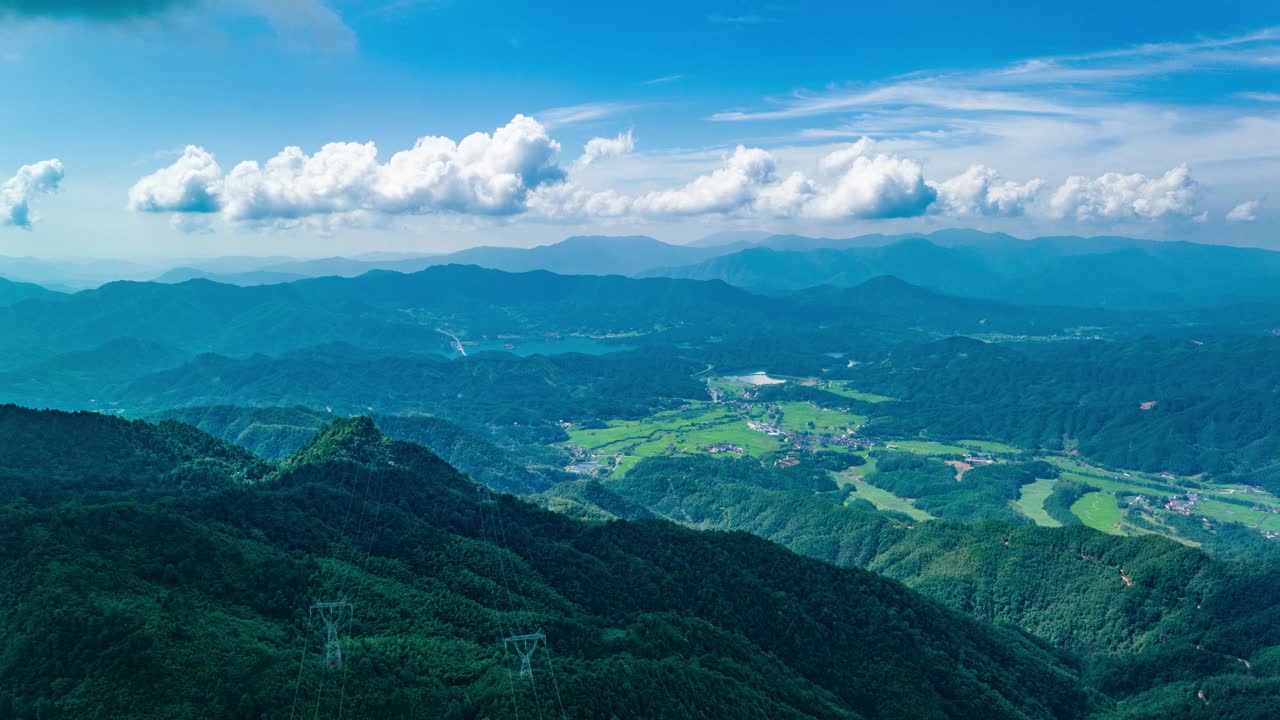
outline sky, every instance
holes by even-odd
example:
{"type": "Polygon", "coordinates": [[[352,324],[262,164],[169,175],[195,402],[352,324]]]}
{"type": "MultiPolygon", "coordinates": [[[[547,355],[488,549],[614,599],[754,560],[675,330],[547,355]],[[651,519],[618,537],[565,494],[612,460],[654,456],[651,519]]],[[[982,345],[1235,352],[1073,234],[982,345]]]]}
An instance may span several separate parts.
{"type": "Polygon", "coordinates": [[[450,0],[0,0],[0,256],[145,258],[232,255],[350,256],[375,251],[442,252],[480,244],[532,246],[579,234],[644,234],[679,243],[722,231],[753,230],[834,237],[969,227],[1021,235],[1118,235],[1280,248],[1280,2],[1238,0],[1151,3],[1123,0],[1028,3],[599,2],[450,0]]]}

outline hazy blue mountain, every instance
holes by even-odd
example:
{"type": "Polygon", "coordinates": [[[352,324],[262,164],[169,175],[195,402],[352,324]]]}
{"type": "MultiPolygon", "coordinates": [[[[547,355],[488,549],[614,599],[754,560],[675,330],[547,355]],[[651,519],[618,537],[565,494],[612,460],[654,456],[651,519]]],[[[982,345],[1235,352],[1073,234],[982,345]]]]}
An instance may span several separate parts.
{"type": "Polygon", "coordinates": [[[96,287],[108,282],[121,279],[140,280],[152,277],[159,272],[155,265],[144,263],[112,259],[79,260],[46,259],[27,257],[0,256],[0,276],[16,282],[33,283],[54,291],[67,292],[96,287]]]}
{"type": "Polygon", "coordinates": [[[578,275],[582,274],[603,275],[609,274],[632,275],[658,267],[697,262],[724,253],[725,248],[671,245],[646,236],[575,236],[554,244],[525,249],[498,247],[477,247],[437,258],[441,262],[478,265],[484,267],[515,272],[542,269],[561,274],[578,275]]]}
{"type": "Polygon", "coordinates": [[[720,247],[736,245],[746,246],[756,244],[775,236],[770,232],[750,230],[730,230],[710,234],[686,244],[687,247],[720,247]]]}
{"type": "Polygon", "coordinates": [[[7,306],[25,300],[33,298],[48,300],[63,298],[64,294],[49,290],[39,285],[31,283],[14,282],[0,277],[0,306],[7,306]]]}
{"type": "Polygon", "coordinates": [[[377,253],[352,258],[342,257],[302,260],[292,259],[236,270],[215,271],[203,262],[193,263],[191,267],[175,268],[159,278],[161,282],[179,281],[198,277],[241,285],[284,282],[301,277],[355,277],[373,270],[413,273],[437,265],[463,264],[514,272],[542,270],[571,275],[635,275],[655,268],[692,263],[743,247],[746,243],[708,247],[672,245],[646,236],[577,236],[556,243],[528,248],[481,246],[447,254],[419,255],[400,253],[377,253]]]}
{"type": "MultiPolygon", "coordinates": [[[[645,275],[695,279],[715,279],[744,288],[773,293],[821,285],[853,287],[878,275],[893,275],[908,282],[953,295],[1046,305],[1164,308],[1280,300],[1280,251],[1178,242],[1143,241],[1126,238],[1044,238],[1024,241],[1004,236],[955,231],[927,239],[916,236],[881,246],[782,250],[762,245],[686,266],[651,271],[645,275]]],[[[802,247],[804,238],[778,243],[788,247],[802,247]]]]}
{"type": "Polygon", "coordinates": [[[894,276],[878,276],[853,287],[820,286],[797,291],[785,297],[792,303],[816,312],[855,312],[867,324],[878,322],[925,329],[944,334],[1055,334],[1073,326],[1112,326],[1118,322],[1135,323],[1139,319],[1101,310],[1057,307],[1023,306],[994,300],[952,296],[908,283],[894,276]]]}
{"type": "Polygon", "coordinates": [[[172,284],[184,282],[195,279],[201,279],[226,284],[246,286],[286,283],[305,278],[305,275],[291,273],[267,271],[250,271],[235,273],[214,273],[192,267],[180,267],[167,271],[153,280],[158,283],[172,284]]]}

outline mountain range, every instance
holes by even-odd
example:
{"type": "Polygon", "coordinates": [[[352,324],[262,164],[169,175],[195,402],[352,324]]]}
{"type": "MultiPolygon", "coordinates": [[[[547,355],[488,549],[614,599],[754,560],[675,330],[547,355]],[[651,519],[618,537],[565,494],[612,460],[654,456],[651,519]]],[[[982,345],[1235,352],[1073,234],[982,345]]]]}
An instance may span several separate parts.
{"type": "MultiPolygon", "coordinates": [[[[1029,239],[970,230],[945,230],[923,235],[868,235],[845,238],[820,238],[747,232],[718,234],[687,245],[671,245],[646,236],[583,236],[532,248],[480,247],[439,255],[377,254],[352,258],[297,259],[232,257],[197,260],[149,275],[160,283],[178,283],[197,278],[244,286],[286,283],[313,277],[355,277],[374,270],[413,273],[438,265],[461,264],[513,272],[543,270],[566,275],[611,275],[717,280],[750,290],[772,294],[825,285],[851,287],[885,274],[946,294],[1025,304],[1128,309],[1167,309],[1280,300],[1280,253],[1260,249],[1115,237],[1044,237],[1029,239]]],[[[58,263],[0,257],[0,276],[64,290],[100,278],[144,279],[145,266],[115,263],[58,263]]]]}

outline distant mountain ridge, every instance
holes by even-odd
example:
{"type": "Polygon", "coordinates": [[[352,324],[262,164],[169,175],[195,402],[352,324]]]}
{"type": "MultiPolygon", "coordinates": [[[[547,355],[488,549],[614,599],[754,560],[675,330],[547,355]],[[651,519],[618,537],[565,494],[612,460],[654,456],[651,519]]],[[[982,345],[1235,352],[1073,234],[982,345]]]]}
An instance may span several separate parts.
{"type": "Polygon", "coordinates": [[[1280,252],[1250,248],[1136,240],[1128,238],[1043,238],[1023,241],[1007,236],[951,233],[928,237],[911,237],[880,245],[812,248],[801,250],[780,249],[770,241],[695,264],[649,271],[643,275],[721,281],[758,292],[779,293],[823,285],[852,287],[880,275],[893,275],[913,284],[956,296],[985,298],[1017,303],[1082,307],[1151,308],[1280,301],[1280,252]]]}
{"type": "Polygon", "coordinates": [[[0,306],[5,306],[33,298],[37,299],[50,300],[65,297],[63,293],[56,292],[39,285],[31,283],[14,282],[0,277],[0,306]]]}

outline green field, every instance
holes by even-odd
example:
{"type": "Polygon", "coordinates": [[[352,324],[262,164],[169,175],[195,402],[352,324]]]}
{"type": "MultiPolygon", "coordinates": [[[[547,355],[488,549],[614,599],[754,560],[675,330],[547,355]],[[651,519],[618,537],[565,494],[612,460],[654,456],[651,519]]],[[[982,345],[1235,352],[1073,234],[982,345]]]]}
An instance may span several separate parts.
{"type": "Polygon", "coordinates": [[[812,403],[800,402],[781,402],[773,406],[781,415],[780,427],[793,432],[823,432],[827,434],[843,434],[848,430],[853,430],[866,422],[867,417],[818,407],[812,403]]]}
{"type": "Polygon", "coordinates": [[[1061,523],[1048,515],[1044,509],[1044,503],[1057,481],[1052,479],[1039,479],[1032,483],[1022,486],[1020,497],[1016,504],[1019,510],[1025,515],[1033,520],[1037,525],[1049,527],[1060,527],[1061,523]]]}
{"type": "Polygon", "coordinates": [[[903,513],[919,521],[934,520],[934,516],[925,511],[915,507],[912,503],[887,491],[869,484],[862,480],[860,476],[839,475],[839,481],[843,484],[852,484],[857,491],[850,496],[849,500],[862,499],[869,501],[879,509],[903,513]]]}
{"type": "Polygon", "coordinates": [[[959,446],[930,441],[906,440],[895,440],[886,442],[886,447],[893,444],[896,449],[921,455],[966,455],[971,454],[972,450],[959,446]]]}
{"type": "Polygon", "coordinates": [[[1063,469],[1062,478],[1094,485],[1110,496],[1122,491],[1147,496],[1183,496],[1189,491],[1200,493],[1205,499],[1196,505],[1194,513],[1218,521],[1242,524],[1251,527],[1269,513],[1255,511],[1249,506],[1232,503],[1221,499],[1230,497],[1247,499],[1250,505],[1256,504],[1266,508],[1280,508],[1280,500],[1268,493],[1250,493],[1245,495],[1240,492],[1243,488],[1237,485],[1219,485],[1205,481],[1200,488],[1188,488],[1150,474],[1117,472],[1091,466],[1073,459],[1054,457],[1045,459],[1063,469]]]}
{"type": "Polygon", "coordinates": [[[1124,535],[1128,533],[1115,526],[1121,522],[1121,512],[1113,495],[1103,492],[1092,492],[1083,496],[1072,505],[1071,510],[1085,525],[1113,535],[1124,535]]]}
{"type": "Polygon", "coordinates": [[[864,402],[873,403],[878,403],[894,401],[895,398],[860,391],[850,387],[847,382],[840,381],[834,382],[824,388],[828,392],[864,402]]]}
{"type": "Polygon", "coordinates": [[[956,444],[966,447],[981,453],[997,455],[1000,454],[1018,454],[1022,452],[1022,449],[1006,444],[993,441],[979,440],[966,440],[958,440],[956,444]]]}

